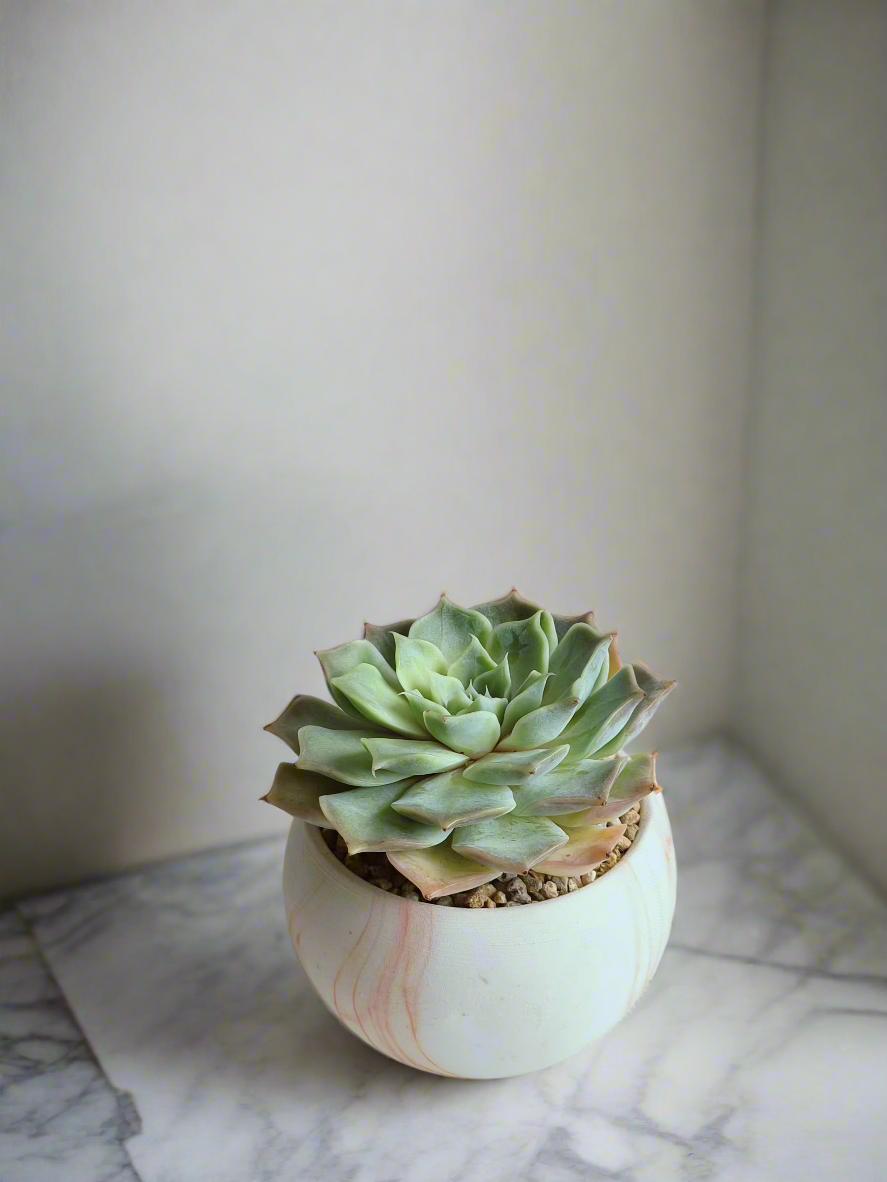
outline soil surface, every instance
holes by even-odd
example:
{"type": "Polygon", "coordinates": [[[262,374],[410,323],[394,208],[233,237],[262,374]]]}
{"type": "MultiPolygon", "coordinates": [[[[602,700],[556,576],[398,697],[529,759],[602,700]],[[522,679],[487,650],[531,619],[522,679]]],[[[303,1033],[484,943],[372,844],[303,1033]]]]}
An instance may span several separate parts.
{"type": "Polygon", "coordinates": [[[412,900],[428,902],[433,905],[488,909],[523,905],[556,897],[588,886],[612,869],[631,845],[638,832],[640,817],[639,809],[635,806],[618,819],[627,826],[625,834],[611,854],[594,870],[577,877],[554,876],[531,870],[523,874],[504,872],[491,882],[472,890],[431,900],[424,900],[416,887],[393,867],[384,853],[364,853],[349,856],[344,840],[335,830],[325,829],[321,832],[328,847],[346,868],[378,888],[412,900]]]}

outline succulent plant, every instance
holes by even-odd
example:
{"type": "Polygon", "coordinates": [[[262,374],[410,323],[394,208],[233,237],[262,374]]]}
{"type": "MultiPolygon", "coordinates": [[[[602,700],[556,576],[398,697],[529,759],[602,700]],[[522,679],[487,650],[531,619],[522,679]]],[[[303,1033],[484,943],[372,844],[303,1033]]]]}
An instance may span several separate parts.
{"type": "Polygon", "coordinates": [[[658,679],[643,663],[621,664],[612,635],[597,630],[591,613],[573,617],[555,616],[514,593],[467,610],[444,597],[428,615],[383,626],[366,624],[364,637],[317,653],[333,702],[299,694],[266,729],[283,740],[298,756],[297,763],[281,763],[266,801],[309,823],[338,830],[351,853],[379,851],[429,899],[485,884],[505,871],[576,875],[594,868],[614,850],[626,827],[613,821],[657,787],[654,754],[625,755],[621,748],[638,734],[675,683],[658,679]]]}

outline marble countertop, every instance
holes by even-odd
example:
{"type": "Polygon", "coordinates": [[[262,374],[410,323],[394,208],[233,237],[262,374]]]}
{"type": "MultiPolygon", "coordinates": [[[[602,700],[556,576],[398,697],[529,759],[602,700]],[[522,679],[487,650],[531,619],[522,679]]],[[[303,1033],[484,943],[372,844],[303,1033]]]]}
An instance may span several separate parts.
{"type": "Polygon", "coordinates": [[[703,1182],[881,1182],[887,1175],[887,1075],[887,910],[775,795],[744,755],[715,742],[660,759],[679,861],[679,903],[671,944],[648,992],[629,1017],[598,1045],[543,1073],[506,1081],[466,1082],[423,1076],[377,1055],[339,1027],[315,998],[289,944],[279,889],[281,839],[228,848],[29,900],[0,915],[0,1179],[4,1182],[443,1182],[598,1182],[703,1182]]]}

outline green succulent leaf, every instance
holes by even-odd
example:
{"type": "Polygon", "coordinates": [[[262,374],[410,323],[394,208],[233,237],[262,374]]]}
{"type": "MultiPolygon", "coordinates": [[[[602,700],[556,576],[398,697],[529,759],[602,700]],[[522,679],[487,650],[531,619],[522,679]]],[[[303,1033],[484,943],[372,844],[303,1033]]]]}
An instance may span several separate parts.
{"type": "Polygon", "coordinates": [[[610,639],[607,658],[603,663],[591,693],[596,692],[604,686],[609,678],[615,675],[622,666],[616,643],[616,632],[607,633],[610,639]]]}
{"type": "Polygon", "coordinates": [[[414,620],[408,619],[382,626],[376,625],[366,622],[364,628],[364,637],[377,648],[388,664],[393,667],[395,663],[395,643],[394,634],[407,635],[414,620]]]}
{"type": "Polygon", "coordinates": [[[480,710],[492,712],[501,725],[508,703],[507,698],[494,698],[485,693],[479,694],[473,688],[469,688],[470,704],[461,711],[462,714],[480,710]]]}
{"type": "Polygon", "coordinates": [[[429,711],[443,716],[447,714],[447,709],[439,703],[426,698],[416,690],[404,691],[403,696],[408,703],[417,721],[424,727],[424,714],[429,711]]]}
{"type": "Polygon", "coordinates": [[[426,697],[432,697],[429,678],[431,673],[446,674],[447,664],[440,650],[437,646],[427,641],[396,635],[395,640],[396,653],[395,666],[397,677],[404,691],[417,690],[426,697]]]}
{"type": "Polygon", "coordinates": [[[637,703],[645,696],[638,685],[631,666],[624,666],[598,690],[589,696],[559,737],[561,741],[570,744],[569,762],[574,762],[595,754],[621,730],[637,703]]]}
{"type": "Polygon", "coordinates": [[[623,729],[600,750],[598,754],[608,754],[613,751],[617,751],[636,737],[646,726],[661,704],[677,683],[672,680],[663,680],[656,677],[647,666],[635,661],[632,665],[639,688],[645,693],[646,697],[636,705],[623,729]]]}
{"type": "Polygon", "coordinates": [[[534,868],[544,873],[562,876],[576,875],[586,873],[598,866],[612,851],[625,832],[626,825],[603,826],[599,825],[590,825],[567,830],[569,838],[567,843],[538,862],[534,868]]]}
{"type": "Polygon", "coordinates": [[[571,827],[578,825],[604,823],[609,820],[616,819],[641,800],[659,789],[656,779],[655,765],[656,753],[644,753],[622,758],[619,772],[604,799],[584,801],[586,807],[581,810],[559,819],[558,823],[571,827]]]}
{"type": "Polygon", "coordinates": [[[389,862],[418,888],[425,899],[432,900],[448,894],[470,890],[493,880],[500,872],[498,868],[486,866],[455,853],[448,838],[445,842],[430,848],[387,853],[389,862]]]}
{"type": "Polygon", "coordinates": [[[426,848],[445,840],[446,834],[437,826],[418,822],[397,812],[391,807],[401,791],[401,784],[356,789],[320,797],[320,806],[329,823],[336,829],[346,842],[350,854],[369,852],[426,848]]]}
{"type": "Polygon", "coordinates": [[[552,614],[547,611],[543,610],[540,616],[540,624],[548,642],[549,656],[549,663],[558,643],[558,638],[552,614]]]}
{"type": "Polygon", "coordinates": [[[362,716],[345,695],[336,690],[331,684],[333,679],[349,673],[360,664],[370,664],[377,668],[383,677],[394,690],[401,689],[395,672],[376,647],[365,639],[347,642],[329,650],[319,650],[316,654],[321,666],[332,697],[345,712],[356,717],[362,716]]]}
{"type": "Polygon", "coordinates": [[[472,636],[476,636],[484,647],[491,631],[490,623],[483,615],[471,609],[467,609],[453,603],[444,594],[433,611],[413,622],[409,632],[410,637],[430,642],[440,649],[448,665],[456,661],[469,645],[472,636]]]}
{"type": "Polygon", "coordinates": [[[292,816],[315,825],[326,826],[328,822],[319,805],[319,797],[346,790],[343,785],[324,776],[298,768],[295,764],[283,762],[279,765],[270,790],[262,799],[292,816]]]}
{"type": "Polygon", "coordinates": [[[509,702],[505,712],[503,723],[503,733],[508,734],[519,719],[541,705],[546,683],[550,675],[539,672],[533,671],[527,678],[520,690],[509,702]]]}
{"type": "Polygon", "coordinates": [[[594,613],[591,611],[578,615],[574,616],[562,616],[554,614],[552,618],[554,623],[557,637],[560,642],[573,625],[580,623],[587,624],[595,629],[595,624],[594,613]]]}
{"type": "Polygon", "coordinates": [[[301,727],[308,725],[318,725],[329,729],[344,730],[366,730],[366,719],[358,719],[329,702],[309,695],[299,694],[292,699],[278,718],[265,726],[264,730],[281,739],[298,755],[300,751],[298,739],[298,732],[301,727]]]}
{"type": "Polygon", "coordinates": [[[557,739],[581,705],[579,697],[570,697],[538,708],[518,720],[511,733],[500,743],[500,751],[534,749],[557,739]]]}
{"type": "Polygon", "coordinates": [[[414,740],[372,737],[360,740],[371,759],[371,768],[377,782],[386,783],[413,776],[432,775],[463,765],[467,760],[466,756],[434,742],[422,742],[414,740]]]}
{"type": "Polygon", "coordinates": [[[435,701],[446,707],[449,712],[456,713],[468,707],[472,700],[459,679],[434,672],[429,672],[429,683],[430,697],[435,701]]]}
{"type": "Polygon", "coordinates": [[[530,618],[542,609],[539,605],[524,598],[516,590],[512,590],[509,594],[497,600],[477,605],[473,609],[486,617],[494,628],[500,624],[510,621],[516,621],[530,618]]]}
{"type": "Polygon", "coordinates": [[[550,659],[549,668],[552,676],[545,688],[544,702],[547,704],[565,697],[577,697],[584,702],[594,689],[601,669],[608,660],[608,651],[612,638],[600,633],[586,623],[576,623],[565,635],[550,659]]]}
{"type": "Polygon", "coordinates": [[[369,664],[360,664],[348,673],[331,679],[330,685],[347,698],[363,717],[380,726],[410,737],[425,738],[425,730],[417,721],[402,693],[392,688],[377,668],[369,664]]]}
{"type": "Polygon", "coordinates": [[[472,635],[469,644],[456,660],[445,671],[448,675],[459,679],[463,686],[467,687],[478,677],[495,669],[497,664],[492,658],[476,636],[472,635]]]}
{"type": "Polygon", "coordinates": [[[592,805],[602,805],[607,801],[611,788],[628,761],[624,756],[603,760],[587,759],[575,764],[563,764],[541,777],[537,776],[514,790],[515,815],[551,815],[569,814],[592,805]]]}
{"type": "Polygon", "coordinates": [[[540,860],[567,843],[568,835],[549,819],[540,817],[518,817],[508,814],[497,819],[478,822],[457,828],[453,831],[452,846],[455,852],[489,866],[496,866],[503,870],[520,873],[529,869],[540,860]]]}
{"type": "Polygon", "coordinates": [[[454,826],[504,815],[514,809],[514,797],[509,787],[486,785],[466,780],[459,769],[439,775],[423,778],[410,787],[392,806],[395,810],[415,819],[449,830],[454,826]]]}
{"type": "Polygon", "coordinates": [[[492,697],[508,697],[511,690],[511,678],[507,653],[502,661],[491,670],[477,676],[472,683],[477,691],[489,693],[492,697]]]}
{"type": "Polygon", "coordinates": [[[402,774],[388,770],[374,773],[371,755],[364,745],[364,740],[378,737],[378,732],[370,729],[362,731],[337,731],[318,726],[308,725],[299,730],[299,740],[301,751],[298,767],[306,771],[314,771],[350,786],[373,786],[392,783],[405,778],[406,773],[402,774]]]}
{"type": "Polygon", "coordinates": [[[442,744],[473,758],[483,755],[494,748],[500,736],[500,727],[496,714],[485,710],[473,710],[469,707],[468,711],[454,715],[440,715],[428,709],[423,717],[424,724],[428,732],[442,744]]]}
{"type": "Polygon", "coordinates": [[[548,672],[549,643],[541,623],[542,611],[527,619],[503,623],[495,628],[487,650],[498,662],[508,655],[512,686],[522,687],[528,676],[534,671],[544,673],[548,672]]]}
{"type": "Polygon", "coordinates": [[[501,784],[512,786],[521,785],[535,775],[543,776],[559,764],[569,753],[569,745],[531,751],[493,752],[473,762],[466,767],[464,773],[466,778],[476,782],[496,785],[501,784]]]}

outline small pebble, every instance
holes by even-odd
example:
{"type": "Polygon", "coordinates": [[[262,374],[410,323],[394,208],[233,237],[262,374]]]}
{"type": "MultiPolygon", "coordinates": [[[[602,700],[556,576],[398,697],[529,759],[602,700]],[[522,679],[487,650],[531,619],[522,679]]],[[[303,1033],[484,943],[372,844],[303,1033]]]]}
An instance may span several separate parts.
{"type": "Polygon", "coordinates": [[[559,892],[557,886],[554,881],[548,880],[541,883],[540,890],[543,897],[549,899],[557,897],[559,892]]]}
{"type": "Polygon", "coordinates": [[[552,880],[556,887],[558,895],[566,894],[568,890],[567,879],[563,877],[557,877],[552,880]]]}
{"type": "Polygon", "coordinates": [[[579,882],[580,886],[585,886],[590,884],[595,881],[597,872],[593,870],[579,876],[579,882]]]}
{"type": "Polygon", "coordinates": [[[635,839],[639,831],[639,827],[636,823],[627,824],[626,832],[626,836],[631,842],[635,839]]]}
{"type": "Polygon", "coordinates": [[[433,901],[439,906],[451,907],[454,905],[452,896],[444,895],[433,901]]]}
{"type": "Polygon", "coordinates": [[[384,878],[375,878],[370,880],[371,884],[385,891],[391,891],[392,887],[392,883],[388,880],[384,878]]]}
{"type": "Polygon", "coordinates": [[[517,877],[517,872],[503,871],[495,881],[506,883],[517,877]]]}
{"type": "Polygon", "coordinates": [[[623,835],[617,842],[614,849],[624,854],[631,846],[631,839],[626,836],[628,835],[623,835]]]}
{"type": "Polygon", "coordinates": [[[504,905],[508,899],[502,890],[497,890],[491,897],[493,901],[496,905],[504,905]]]}
{"type": "Polygon", "coordinates": [[[570,877],[566,879],[567,892],[573,892],[579,889],[580,885],[579,879],[575,877],[570,877]]]}
{"type": "Polygon", "coordinates": [[[478,890],[474,890],[467,898],[465,905],[469,908],[475,909],[484,907],[488,900],[485,894],[483,894],[478,890]]]}
{"type": "Polygon", "coordinates": [[[640,812],[635,808],[631,808],[621,819],[627,824],[637,824],[640,819],[640,812]]]}
{"type": "Polygon", "coordinates": [[[517,877],[507,884],[505,893],[510,901],[516,904],[528,904],[531,900],[525,884],[521,878],[517,877]]]}
{"type": "Polygon", "coordinates": [[[484,903],[485,908],[490,909],[496,909],[496,904],[492,897],[487,897],[484,903]]]}
{"type": "Polygon", "coordinates": [[[521,903],[515,900],[510,900],[504,905],[507,907],[514,907],[521,906],[521,903]]]}
{"type": "Polygon", "coordinates": [[[414,887],[405,885],[399,889],[399,894],[403,897],[415,901],[419,901],[420,897],[418,892],[414,887]]]}
{"type": "Polygon", "coordinates": [[[366,879],[370,872],[368,868],[364,862],[358,858],[353,856],[347,856],[344,861],[344,866],[360,878],[366,879]]]}

